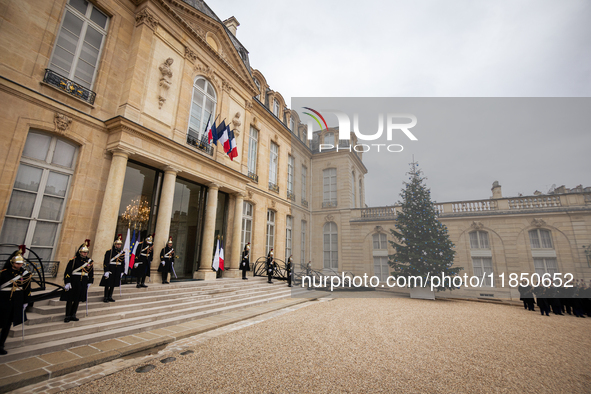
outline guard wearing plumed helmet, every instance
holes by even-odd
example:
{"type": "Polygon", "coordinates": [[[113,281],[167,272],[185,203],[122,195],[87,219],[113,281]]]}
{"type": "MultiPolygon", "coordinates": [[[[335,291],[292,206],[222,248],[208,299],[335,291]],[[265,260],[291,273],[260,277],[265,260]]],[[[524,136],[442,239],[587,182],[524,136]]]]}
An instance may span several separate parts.
{"type": "Polygon", "coordinates": [[[104,287],[104,294],[103,303],[116,302],[112,297],[115,287],[119,287],[125,263],[125,254],[122,248],[123,243],[121,234],[119,234],[115,240],[111,249],[106,251],[104,256],[103,265],[104,273],[99,285],[104,287]]]}
{"type": "Polygon", "coordinates": [[[145,283],[146,276],[150,276],[150,266],[153,259],[153,241],[154,233],[145,239],[139,246],[139,254],[136,258],[132,272],[132,275],[137,278],[136,288],[146,288],[148,287],[145,283]]]}
{"type": "Polygon", "coordinates": [[[161,250],[160,257],[161,262],[157,271],[162,273],[162,284],[169,284],[168,278],[168,274],[173,271],[173,267],[175,256],[175,252],[173,246],[173,241],[172,236],[169,236],[169,239],[165,247],[161,250]]]}
{"type": "Polygon", "coordinates": [[[26,250],[25,245],[21,245],[6,261],[4,267],[0,272],[0,324],[1,328],[0,337],[0,355],[4,355],[8,352],[3,348],[9,333],[11,325],[17,326],[24,323],[27,319],[25,311],[31,292],[31,281],[32,275],[23,267],[25,260],[23,256],[26,250]]]}
{"type": "Polygon", "coordinates": [[[76,316],[79,303],[87,301],[88,290],[94,280],[94,273],[93,260],[88,256],[90,243],[90,239],[86,239],[83,244],[79,247],[74,258],[69,261],[64,272],[64,288],[65,290],[60,299],[62,301],[67,301],[66,308],[66,313],[64,322],[76,321],[80,320],[76,316]]]}

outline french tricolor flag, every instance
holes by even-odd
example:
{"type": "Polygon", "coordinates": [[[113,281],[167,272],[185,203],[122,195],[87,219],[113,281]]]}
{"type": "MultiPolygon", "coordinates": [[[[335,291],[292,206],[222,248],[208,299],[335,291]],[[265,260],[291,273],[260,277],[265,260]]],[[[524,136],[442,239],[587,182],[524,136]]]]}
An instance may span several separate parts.
{"type": "Polygon", "coordinates": [[[208,141],[211,145],[212,141],[213,141],[214,146],[217,142],[217,136],[215,120],[214,121],[210,128],[209,121],[208,122],[208,141]]]}
{"type": "Polygon", "coordinates": [[[230,130],[229,133],[229,150],[226,152],[232,161],[234,160],[232,159],[238,156],[237,149],[237,145],[235,136],[232,130],[230,130]]]}
{"type": "Polygon", "coordinates": [[[218,140],[222,146],[225,153],[228,153],[230,146],[229,133],[230,131],[229,126],[226,126],[223,131],[221,135],[218,136],[218,140]]]}

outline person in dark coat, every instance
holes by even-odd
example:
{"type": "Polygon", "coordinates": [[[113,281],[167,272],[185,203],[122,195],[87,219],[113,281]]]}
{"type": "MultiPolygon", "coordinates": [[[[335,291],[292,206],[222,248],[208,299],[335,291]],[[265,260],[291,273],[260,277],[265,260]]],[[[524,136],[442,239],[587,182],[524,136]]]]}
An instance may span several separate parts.
{"type": "Polygon", "coordinates": [[[11,325],[17,326],[27,321],[25,310],[28,305],[28,301],[31,294],[31,282],[32,274],[23,268],[24,262],[25,245],[21,245],[18,251],[14,252],[6,261],[4,267],[0,273],[0,323],[1,327],[0,340],[0,355],[6,355],[7,351],[3,348],[9,333],[11,325]]]}
{"type": "Polygon", "coordinates": [[[547,289],[547,292],[549,300],[548,300],[552,309],[552,312],[556,315],[563,315],[562,310],[562,306],[561,299],[562,295],[559,287],[553,285],[547,289]]]}
{"type": "Polygon", "coordinates": [[[162,284],[169,284],[168,278],[168,274],[173,271],[173,267],[175,256],[175,252],[173,246],[173,240],[170,236],[166,246],[161,250],[160,257],[161,262],[157,271],[162,273],[162,284]]]}
{"type": "Polygon", "coordinates": [[[528,282],[526,286],[526,281],[523,281],[519,287],[519,294],[520,298],[519,299],[523,301],[523,307],[531,311],[535,310],[534,305],[534,299],[533,288],[528,282]]]}
{"type": "Polygon", "coordinates": [[[573,288],[573,312],[576,317],[580,317],[585,318],[584,313],[584,299],[583,299],[585,291],[584,285],[584,281],[582,279],[580,283],[577,281],[573,288]]]}
{"type": "Polygon", "coordinates": [[[273,255],[274,255],[273,249],[271,249],[268,254],[267,256],[266,263],[266,267],[268,278],[268,283],[273,283],[272,280],[274,269],[275,264],[273,255]]]}
{"type": "Polygon", "coordinates": [[[540,285],[540,286],[536,287],[534,291],[534,293],[536,297],[536,302],[540,310],[542,317],[546,312],[546,316],[549,316],[550,309],[550,305],[546,297],[546,292],[549,290],[545,287],[540,285]]]}
{"type": "Polygon", "coordinates": [[[66,267],[64,274],[65,291],[60,298],[61,301],[67,301],[66,306],[66,312],[64,322],[67,323],[71,321],[79,321],[76,315],[79,303],[87,301],[87,297],[88,289],[93,282],[93,260],[88,257],[90,240],[86,239],[84,243],[78,249],[74,258],[69,261],[66,267]]]}
{"type": "Polygon", "coordinates": [[[137,277],[137,288],[146,288],[148,287],[145,283],[146,276],[150,276],[150,269],[151,263],[153,259],[153,235],[148,237],[144,241],[139,247],[140,253],[136,258],[134,266],[132,271],[132,275],[137,277]]]}
{"type": "Polygon", "coordinates": [[[246,244],[242,253],[242,257],[240,266],[240,270],[242,270],[242,277],[243,281],[248,279],[246,276],[246,272],[250,270],[249,260],[250,246],[250,242],[246,244]]]}
{"type": "Polygon", "coordinates": [[[292,256],[290,255],[287,261],[286,266],[286,273],[287,277],[288,287],[292,287],[291,283],[292,281],[292,268],[293,270],[292,256]]]}
{"type": "Polygon", "coordinates": [[[107,303],[116,301],[112,298],[114,288],[120,286],[121,278],[125,262],[125,254],[122,248],[122,235],[119,234],[113,245],[113,247],[105,252],[103,263],[104,274],[99,285],[104,287],[104,297],[103,302],[107,303]]]}

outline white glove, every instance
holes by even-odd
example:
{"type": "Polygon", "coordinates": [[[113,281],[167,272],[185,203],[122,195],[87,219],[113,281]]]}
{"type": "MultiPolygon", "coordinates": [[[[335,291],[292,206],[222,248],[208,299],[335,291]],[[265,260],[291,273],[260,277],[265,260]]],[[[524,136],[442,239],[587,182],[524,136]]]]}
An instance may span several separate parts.
{"type": "Polygon", "coordinates": [[[71,289],[71,287],[72,287],[70,283],[67,283],[65,286],[65,290],[67,291],[71,289]]]}
{"type": "Polygon", "coordinates": [[[121,279],[124,274],[123,271],[120,276],[121,279]]]}
{"type": "Polygon", "coordinates": [[[245,266],[245,263],[241,264],[244,266],[245,266]]]}
{"type": "Polygon", "coordinates": [[[29,303],[25,303],[24,305],[23,303],[23,310],[25,310],[27,308],[28,304],[29,303]]]}
{"type": "Polygon", "coordinates": [[[108,271],[104,273],[104,277],[108,279],[110,275],[110,271],[109,273],[108,271]]]}
{"type": "Polygon", "coordinates": [[[92,283],[88,283],[87,286],[88,290],[90,288],[91,284],[92,283]]]}
{"type": "Polygon", "coordinates": [[[160,264],[165,265],[165,262],[163,261],[160,262],[162,263],[160,264]]]}
{"type": "Polygon", "coordinates": [[[134,268],[137,268],[139,264],[137,263],[135,263],[134,266],[134,268]]]}

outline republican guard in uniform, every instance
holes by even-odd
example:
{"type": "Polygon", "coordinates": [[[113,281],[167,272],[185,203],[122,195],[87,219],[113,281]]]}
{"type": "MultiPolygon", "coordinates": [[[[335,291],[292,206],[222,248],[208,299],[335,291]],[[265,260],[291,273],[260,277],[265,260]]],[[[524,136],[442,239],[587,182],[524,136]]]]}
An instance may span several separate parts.
{"type": "Polygon", "coordinates": [[[266,269],[268,277],[268,283],[273,283],[272,280],[275,265],[274,258],[274,253],[272,248],[267,255],[266,264],[266,269]]]}
{"type": "Polygon", "coordinates": [[[122,272],[125,262],[125,254],[122,248],[122,235],[119,234],[111,249],[106,251],[103,262],[104,274],[99,285],[104,287],[104,297],[103,302],[107,303],[116,301],[112,298],[114,288],[120,286],[122,272]]]}
{"type": "Polygon", "coordinates": [[[250,246],[250,242],[246,244],[242,253],[242,257],[240,266],[240,270],[242,270],[242,277],[243,281],[248,279],[246,276],[246,272],[250,270],[249,260],[250,246]]]}
{"type": "Polygon", "coordinates": [[[27,319],[25,311],[31,292],[30,290],[32,274],[23,268],[24,262],[25,245],[21,245],[18,251],[14,252],[6,261],[4,267],[0,273],[0,323],[1,327],[0,340],[0,355],[6,355],[7,351],[3,348],[9,333],[11,325],[17,326],[24,323],[27,319]]]}
{"type": "Polygon", "coordinates": [[[136,258],[132,274],[137,277],[137,288],[146,288],[148,287],[145,283],[146,276],[150,276],[150,269],[151,263],[153,259],[153,238],[154,234],[147,237],[141,245],[140,250],[139,256],[136,258]]]}
{"type": "Polygon", "coordinates": [[[86,239],[84,243],[79,247],[74,258],[69,261],[66,267],[64,274],[65,291],[60,298],[61,301],[66,301],[66,313],[64,322],[79,321],[76,315],[79,303],[87,301],[88,290],[93,282],[93,260],[88,257],[90,240],[86,239]]]}
{"type": "Polygon", "coordinates": [[[286,273],[287,277],[288,287],[292,287],[292,272],[293,268],[292,255],[290,255],[287,261],[286,266],[286,273]]]}
{"type": "Polygon", "coordinates": [[[160,257],[161,262],[157,271],[162,273],[162,284],[169,284],[168,278],[168,274],[173,271],[173,267],[175,256],[175,252],[173,246],[173,240],[170,235],[166,246],[161,250],[160,257]]]}

